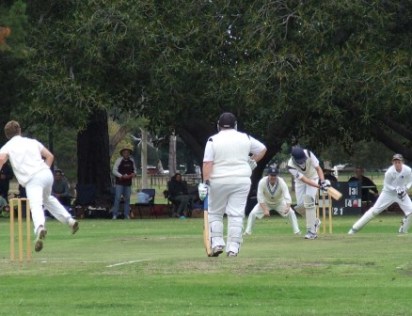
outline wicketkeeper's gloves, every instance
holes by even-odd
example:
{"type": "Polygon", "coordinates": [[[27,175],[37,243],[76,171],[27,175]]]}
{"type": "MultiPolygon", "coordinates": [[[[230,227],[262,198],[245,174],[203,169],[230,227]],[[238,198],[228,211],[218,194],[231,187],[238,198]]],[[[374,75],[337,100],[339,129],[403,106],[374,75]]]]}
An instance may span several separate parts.
{"type": "Polygon", "coordinates": [[[406,195],[406,191],[405,187],[398,187],[396,188],[396,192],[397,194],[399,199],[403,200],[403,199],[406,195]]]}

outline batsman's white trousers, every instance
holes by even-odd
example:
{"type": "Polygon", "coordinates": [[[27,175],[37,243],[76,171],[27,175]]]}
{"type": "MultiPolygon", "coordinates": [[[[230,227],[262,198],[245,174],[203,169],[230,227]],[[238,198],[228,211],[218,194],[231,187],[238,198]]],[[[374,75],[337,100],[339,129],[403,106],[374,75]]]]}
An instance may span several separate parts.
{"type": "MultiPolygon", "coordinates": [[[[318,192],[318,188],[308,185],[300,181],[295,181],[295,192],[296,194],[297,206],[305,205],[304,200],[305,195],[309,197],[313,198],[313,203],[315,203],[318,192]]],[[[306,220],[306,227],[308,231],[315,233],[316,231],[315,222],[316,224],[316,207],[309,207],[309,208],[305,206],[306,220]]],[[[312,178],[312,180],[317,183],[319,178],[312,178]]]]}
{"type": "Polygon", "coordinates": [[[402,200],[398,198],[396,192],[392,192],[382,191],[375,203],[353,226],[353,229],[359,230],[369,222],[374,217],[379,214],[392,204],[396,202],[402,210],[406,217],[412,213],[412,202],[409,196],[407,194],[402,200]]]}
{"type": "Polygon", "coordinates": [[[51,195],[53,180],[54,182],[53,175],[50,169],[44,169],[34,174],[25,187],[27,196],[29,200],[34,227],[35,235],[39,226],[45,226],[45,216],[43,206],[58,220],[62,223],[69,224],[71,217],[70,213],[65,209],[55,197],[51,195]]]}
{"type": "Polygon", "coordinates": [[[250,183],[242,183],[238,184],[234,183],[226,184],[213,182],[210,187],[208,201],[208,215],[212,248],[219,246],[226,246],[226,252],[231,251],[235,253],[239,252],[242,241],[243,220],[245,213],[245,209],[247,201],[247,197],[250,189],[250,183]],[[223,236],[223,217],[225,213],[228,217],[227,238],[227,243],[226,245],[223,236]]]}
{"type": "MultiPolygon", "coordinates": [[[[300,231],[297,220],[295,212],[291,207],[286,215],[285,212],[287,205],[285,201],[275,204],[266,204],[270,210],[274,210],[280,215],[284,218],[288,217],[290,221],[292,228],[294,234],[299,233],[300,231]]],[[[261,219],[264,217],[264,211],[258,202],[250,213],[248,217],[247,226],[245,230],[246,234],[251,234],[256,218],[261,219]]]]}

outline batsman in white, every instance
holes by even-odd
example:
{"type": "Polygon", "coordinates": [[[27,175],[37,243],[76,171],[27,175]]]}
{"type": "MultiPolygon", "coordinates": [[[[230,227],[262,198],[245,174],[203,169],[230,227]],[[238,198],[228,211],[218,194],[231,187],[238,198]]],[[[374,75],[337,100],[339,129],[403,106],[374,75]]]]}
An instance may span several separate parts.
{"type": "Polygon", "coordinates": [[[316,216],[316,198],[319,188],[325,191],[331,185],[329,180],[325,180],[323,171],[319,164],[319,160],[310,150],[301,148],[300,146],[293,146],[291,153],[291,157],[288,162],[287,168],[292,175],[294,179],[296,199],[297,205],[294,209],[304,211],[306,218],[306,224],[307,232],[304,239],[317,239],[317,232],[321,222],[316,216]]]}
{"type": "Polygon", "coordinates": [[[226,245],[226,252],[228,256],[236,256],[239,252],[242,240],[243,221],[248,194],[250,189],[252,168],[256,167],[256,162],[262,159],[266,152],[266,146],[254,138],[246,134],[237,131],[237,122],[236,118],[232,113],[226,112],[221,115],[218,121],[218,133],[209,138],[206,145],[203,162],[203,174],[204,184],[208,189],[208,213],[212,252],[214,256],[218,256],[223,252],[226,245]],[[223,217],[226,212],[228,220],[227,243],[225,244],[223,233],[223,217]]]}
{"type": "Polygon", "coordinates": [[[285,218],[289,218],[292,228],[294,234],[300,234],[297,218],[295,212],[291,207],[291,196],[287,185],[283,178],[278,176],[278,169],[274,167],[270,167],[268,173],[268,175],[259,181],[257,193],[257,203],[248,216],[247,226],[244,235],[251,235],[256,218],[262,219],[265,216],[270,216],[270,210],[275,210],[280,215],[285,218]]]}
{"type": "Polygon", "coordinates": [[[402,234],[407,233],[410,225],[410,220],[412,212],[412,203],[407,191],[412,187],[412,171],[410,167],[404,164],[404,160],[402,154],[394,154],[392,158],[392,166],[385,172],[383,188],[381,193],[375,203],[352,227],[347,234],[353,234],[361,229],[372,219],[383,211],[393,203],[397,203],[404,213],[405,214],[398,232],[402,234]]]}
{"type": "Polygon", "coordinates": [[[26,188],[26,193],[29,200],[34,227],[34,232],[36,236],[35,251],[41,251],[43,247],[43,241],[47,232],[45,226],[45,215],[43,210],[43,206],[57,219],[61,222],[70,226],[73,234],[79,229],[79,225],[55,197],[51,195],[53,180],[53,175],[50,168],[54,160],[54,156],[46,147],[36,140],[21,136],[21,129],[18,121],[9,121],[4,127],[6,138],[10,140],[0,149],[0,169],[7,160],[10,160],[13,171],[20,185],[26,188]]]}

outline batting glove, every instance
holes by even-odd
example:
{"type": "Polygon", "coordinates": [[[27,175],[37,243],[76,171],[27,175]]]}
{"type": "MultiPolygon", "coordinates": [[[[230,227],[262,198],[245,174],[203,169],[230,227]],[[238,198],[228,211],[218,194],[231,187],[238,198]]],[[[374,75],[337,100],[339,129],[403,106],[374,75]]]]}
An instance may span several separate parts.
{"type": "Polygon", "coordinates": [[[320,189],[326,192],[327,190],[331,185],[330,181],[328,180],[324,180],[320,181],[320,189]]]}
{"type": "Polygon", "coordinates": [[[248,160],[249,165],[252,171],[257,167],[257,162],[253,159],[249,157],[248,160]]]}
{"type": "Polygon", "coordinates": [[[403,200],[403,199],[406,195],[406,191],[404,187],[397,187],[396,190],[397,194],[399,199],[403,200]]]}
{"type": "Polygon", "coordinates": [[[203,183],[199,183],[198,188],[199,197],[202,202],[206,197],[208,193],[209,189],[209,186],[207,184],[203,183]]]}

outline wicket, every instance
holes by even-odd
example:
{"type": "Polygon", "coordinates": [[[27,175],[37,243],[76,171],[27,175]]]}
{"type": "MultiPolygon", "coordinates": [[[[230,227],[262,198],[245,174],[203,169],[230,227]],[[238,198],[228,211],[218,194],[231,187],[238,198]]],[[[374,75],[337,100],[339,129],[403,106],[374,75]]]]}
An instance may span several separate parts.
{"type": "Polygon", "coordinates": [[[23,246],[24,242],[23,241],[23,216],[22,212],[23,208],[22,202],[25,202],[26,216],[26,260],[30,262],[31,256],[31,219],[29,200],[26,198],[13,198],[9,200],[10,210],[10,260],[13,261],[15,260],[15,221],[14,206],[17,206],[17,210],[18,234],[17,233],[18,241],[18,249],[19,261],[23,262],[24,255],[23,246]]]}
{"type": "Polygon", "coordinates": [[[326,226],[330,227],[329,228],[329,233],[332,233],[333,229],[332,214],[333,210],[332,205],[332,199],[330,195],[329,194],[322,191],[321,193],[320,191],[321,197],[318,201],[317,212],[317,218],[321,217],[320,216],[320,208],[322,211],[322,227],[323,233],[326,233],[326,226]],[[326,212],[328,215],[328,223],[326,220],[326,212]]]}

